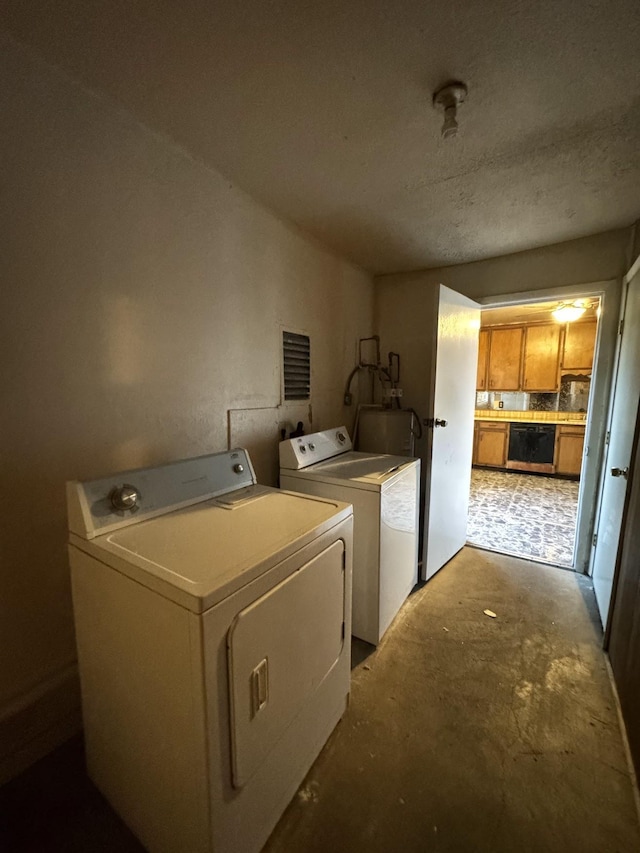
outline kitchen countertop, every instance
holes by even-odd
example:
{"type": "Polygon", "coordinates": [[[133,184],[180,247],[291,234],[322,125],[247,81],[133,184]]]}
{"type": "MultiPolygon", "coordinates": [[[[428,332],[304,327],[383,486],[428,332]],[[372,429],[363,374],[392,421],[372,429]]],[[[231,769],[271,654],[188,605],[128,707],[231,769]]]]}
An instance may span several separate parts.
{"type": "Polygon", "coordinates": [[[521,417],[496,417],[476,415],[474,419],[476,421],[495,423],[503,423],[508,424],[515,423],[559,425],[568,425],[585,427],[586,423],[585,419],[569,418],[563,417],[560,413],[557,418],[542,418],[538,417],[532,412],[531,416],[521,417]]]}

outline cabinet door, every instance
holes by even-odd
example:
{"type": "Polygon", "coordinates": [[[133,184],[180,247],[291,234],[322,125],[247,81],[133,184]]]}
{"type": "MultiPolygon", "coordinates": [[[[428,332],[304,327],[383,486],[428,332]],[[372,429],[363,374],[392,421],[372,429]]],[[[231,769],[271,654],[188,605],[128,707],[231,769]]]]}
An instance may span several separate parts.
{"type": "Polygon", "coordinates": [[[593,361],[597,323],[593,321],[578,323],[570,323],[566,325],[565,337],[562,366],[566,370],[574,370],[579,369],[590,370],[593,365],[593,361]]]}
{"type": "Polygon", "coordinates": [[[486,390],[487,386],[487,372],[489,349],[490,332],[487,330],[481,330],[479,334],[478,364],[477,369],[477,382],[476,386],[477,390],[486,390]]]}
{"type": "Polygon", "coordinates": [[[528,325],[525,334],[524,362],[523,373],[523,391],[540,391],[553,392],[559,390],[559,364],[561,328],[558,324],[528,325]]]}
{"type": "Polygon", "coordinates": [[[476,457],[476,464],[485,466],[502,467],[506,466],[506,461],[508,437],[508,425],[501,428],[495,428],[491,427],[485,428],[479,426],[478,431],[476,457]]]}
{"type": "Polygon", "coordinates": [[[523,332],[523,327],[511,327],[502,329],[493,329],[491,333],[489,357],[489,389],[500,391],[517,391],[520,387],[520,374],[523,332]]]}
{"type": "Polygon", "coordinates": [[[567,428],[559,427],[557,431],[556,443],[555,460],[556,473],[570,475],[579,475],[581,470],[584,442],[584,429],[567,428]]]}

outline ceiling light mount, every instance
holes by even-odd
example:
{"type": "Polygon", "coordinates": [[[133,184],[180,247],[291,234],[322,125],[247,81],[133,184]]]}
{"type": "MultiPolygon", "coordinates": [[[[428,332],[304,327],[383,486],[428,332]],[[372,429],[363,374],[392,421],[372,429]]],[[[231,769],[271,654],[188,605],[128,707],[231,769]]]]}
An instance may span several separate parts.
{"type": "Polygon", "coordinates": [[[433,107],[444,111],[444,122],[442,128],[441,133],[444,138],[449,138],[455,136],[458,131],[457,112],[458,107],[465,101],[468,91],[467,87],[464,83],[457,81],[451,81],[435,92],[433,96],[433,107]]]}

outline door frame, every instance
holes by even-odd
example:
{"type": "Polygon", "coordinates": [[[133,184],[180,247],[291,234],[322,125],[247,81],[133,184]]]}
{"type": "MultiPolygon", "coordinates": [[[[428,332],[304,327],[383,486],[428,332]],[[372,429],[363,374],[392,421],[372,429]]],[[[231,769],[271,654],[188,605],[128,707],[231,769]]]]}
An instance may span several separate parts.
{"type": "Polygon", "coordinates": [[[609,401],[618,335],[620,304],[622,289],[622,277],[610,280],[476,298],[483,309],[557,300],[599,297],[601,309],[597,330],[594,355],[594,363],[591,381],[589,407],[585,431],[585,452],[580,480],[574,561],[574,571],[588,574],[592,540],[599,494],[609,413],[609,401]]]}

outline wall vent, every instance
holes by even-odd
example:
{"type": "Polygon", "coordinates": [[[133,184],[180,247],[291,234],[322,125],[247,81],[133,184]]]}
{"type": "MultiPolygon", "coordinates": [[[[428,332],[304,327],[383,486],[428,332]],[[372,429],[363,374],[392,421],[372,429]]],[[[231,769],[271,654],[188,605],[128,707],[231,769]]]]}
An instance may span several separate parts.
{"type": "Polygon", "coordinates": [[[306,335],[290,332],[283,330],[283,363],[284,385],[284,400],[308,400],[310,396],[310,338],[306,335]]]}

